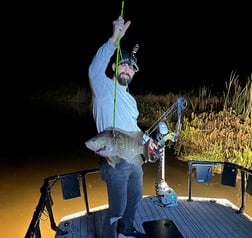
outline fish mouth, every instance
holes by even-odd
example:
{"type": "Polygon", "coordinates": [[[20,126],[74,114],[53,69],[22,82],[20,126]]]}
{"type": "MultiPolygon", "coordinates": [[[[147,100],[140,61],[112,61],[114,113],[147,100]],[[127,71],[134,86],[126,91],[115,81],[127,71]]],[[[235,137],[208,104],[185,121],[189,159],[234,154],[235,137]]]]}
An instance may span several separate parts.
{"type": "Polygon", "coordinates": [[[95,151],[97,153],[98,153],[105,150],[106,148],[106,146],[104,146],[95,151]]]}

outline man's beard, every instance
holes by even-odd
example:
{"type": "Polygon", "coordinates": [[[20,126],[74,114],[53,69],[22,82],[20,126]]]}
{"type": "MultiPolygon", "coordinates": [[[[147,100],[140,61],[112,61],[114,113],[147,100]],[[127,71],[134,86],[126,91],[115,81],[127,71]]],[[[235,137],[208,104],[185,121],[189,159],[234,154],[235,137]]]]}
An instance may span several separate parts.
{"type": "Polygon", "coordinates": [[[126,73],[122,73],[118,75],[118,81],[120,85],[124,86],[128,86],[132,80],[132,76],[131,78],[130,75],[126,73]]]}

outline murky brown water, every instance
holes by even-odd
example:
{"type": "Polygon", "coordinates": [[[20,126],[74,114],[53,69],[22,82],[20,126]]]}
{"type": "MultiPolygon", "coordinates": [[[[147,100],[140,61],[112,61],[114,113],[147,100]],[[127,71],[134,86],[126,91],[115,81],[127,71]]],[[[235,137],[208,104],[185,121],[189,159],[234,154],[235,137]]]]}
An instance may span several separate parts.
{"type": "MultiPolygon", "coordinates": [[[[90,132],[92,129],[89,124],[83,122],[83,118],[69,117],[69,114],[61,114],[56,117],[52,112],[46,113],[41,108],[32,115],[32,120],[21,119],[20,127],[10,130],[6,130],[8,138],[10,142],[0,157],[1,164],[0,183],[0,217],[1,237],[16,238],[23,238],[28,228],[40,196],[40,190],[45,178],[54,175],[67,173],[87,169],[98,168],[98,160],[91,151],[85,150],[82,145],[86,138],[90,138],[90,132]],[[16,134],[11,134],[14,130],[16,134]]],[[[214,175],[211,183],[205,184],[198,184],[194,180],[192,190],[192,196],[212,197],[227,198],[239,207],[241,203],[240,198],[240,186],[238,181],[236,187],[225,186],[220,183],[221,179],[220,175],[214,175]]],[[[166,156],[165,178],[168,185],[174,189],[178,196],[188,196],[188,191],[187,172],[188,168],[187,164],[180,161],[171,156],[166,156]]],[[[85,209],[83,198],[76,198],[68,200],[63,200],[63,196],[58,185],[52,190],[54,204],[53,209],[56,223],[58,223],[61,217],[85,209]]],[[[107,202],[106,189],[98,174],[88,176],[88,189],[90,197],[90,207],[101,205],[107,202]]],[[[144,165],[144,194],[155,194],[155,184],[158,171],[158,162],[153,164],[149,163],[144,165]]],[[[42,214],[41,220],[42,238],[54,238],[54,233],[50,228],[50,223],[46,214],[42,214]]],[[[245,212],[252,216],[252,196],[245,192],[245,212]]]]}
{"type": "MultiPolygon", "coordinates": [[[[8,161],[2,161],[0,179],[0,204],[1,216],[0,220],[1,232],[1,237],[19,238],[23,238],[26,232],[39,199],[40,195],[40,189],[45,178],[53,175],[72,172],[84,169],[97,168],[97,158],[91,153],[85,153],[78,151],[72,153],[48,155],[46,156],[36,156],[20,160],[8,159],[8,161]]],[[[199,196],[220,197],[227,198],[239,207],[240,203],[239,197],[240,191],[240,186],[232,187],[220,185],[220,175],[214,175],[212,183],[206,184],[199,184],[193,183],[192,196],[199,196]]],[[[172,158],[166,158],[166,183],[176,191],[178,196],[187,196],[188,187],[187,180],[187,165],[172,158]]],[[[52,192],[54,203],[53,207],[56,221],[56,224],[61,217],[86,208],[82,199],[76,198],[69,200],[64,200],[61,192],[54,192],[57,188],[52,192]]],[[[99,174],[88,176],[88,185],[90,197],[90,207],[101,205],[107,202],[106,190],[103,183],[100,179],[99,174]]],[[[155,194],[155,184],[158,168],[158,163],[153,164],[149,163],[144,165],[144,194],[155,194]]],[[[44,231],[42,238],[49,238],[54,237],[54,232],[50,230],[50,224],[46,215],[42,215],[41,226],[44,231]]],[[[252,196],[246,194],[245,198],[246,212],[252,215],[252,196]]]]}

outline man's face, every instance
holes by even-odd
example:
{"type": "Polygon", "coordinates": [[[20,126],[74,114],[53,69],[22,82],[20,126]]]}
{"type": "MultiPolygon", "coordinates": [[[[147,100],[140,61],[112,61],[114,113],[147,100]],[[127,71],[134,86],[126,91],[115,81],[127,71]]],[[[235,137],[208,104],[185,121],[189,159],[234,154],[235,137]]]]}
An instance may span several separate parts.
{"type": "Polygon", "coordinates": [[[135,73],[134,67],[133,66],[126,63],[122,64],[120,64],[118,68],[118,81],[121,85],[125,86],[129,85],[132,80],[133,77],[135,73]]]}

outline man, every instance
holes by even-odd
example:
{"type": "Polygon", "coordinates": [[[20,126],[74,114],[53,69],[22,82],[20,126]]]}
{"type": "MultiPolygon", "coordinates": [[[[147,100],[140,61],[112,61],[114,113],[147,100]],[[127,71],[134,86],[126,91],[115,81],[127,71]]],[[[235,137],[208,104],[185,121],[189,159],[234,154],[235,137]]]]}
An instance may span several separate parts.
{"type": "MultiPolygon", "coordinates": [[[[128,86],[132,80],[135,74],[138,70],[137,59],[135,55],[126,51],[120,51],[120,54],[117,74],[116,71],[116,63],[111,64],[114,72],[113,79],[109,78],[105,73],[109,63],[118,46],[118,37],[122,38],[126,32],[131,23],[130,21],[125,22],[121,15],[117,20],[113,21],[113,34],[98,50],[89,67],[89,80],[92,93],[92,98],[93,114],[98,132],[102,132],[106,128],[113,126],[115,121],[115,127],[127,131],[141,131],[137,123],[137,119],[139,114],[136,101],[132,95],[128,91],[128,86]],[[116,105],[114,114],[115,91],[116,89],[116,105]],[[117,84],[114,83],[117,79],[117,84]]],[[[107,158],[101,158],[100,163],[100,170],[102,178],[107,184],[108,197],[109,207],[107,216],[104,223],[103,234],[103,238],[143,237],[148,237],[144,234],[141,234],[134,229],[133,222],[138,205],[142,197],[143,183],[142,157],[140,155],[135,158],[135,163],[129,163],[128,161],[118,158],[114,161],[107,158]]],[[[154,146],[150,143],[150,149],[154,146]]]]}

